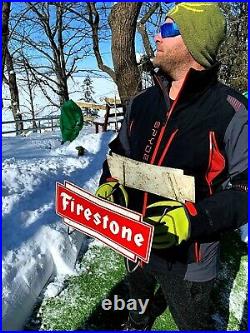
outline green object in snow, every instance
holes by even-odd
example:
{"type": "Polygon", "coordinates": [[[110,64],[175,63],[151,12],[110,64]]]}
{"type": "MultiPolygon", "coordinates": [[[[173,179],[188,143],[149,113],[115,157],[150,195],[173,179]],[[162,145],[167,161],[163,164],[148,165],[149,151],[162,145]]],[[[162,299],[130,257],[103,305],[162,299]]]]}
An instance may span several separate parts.
{"type": "Polygon", "coordinates": [[[248,98],[248,91],[247,91],[242,94],[247,98],[248,98]]]}
{"type": "Polygon", "coordinates": [[[78,135],[83,126],[83,115],[81,109],[73,100],[65,101],[61,108],[60,123],[60,127],[62,135],[63,142],[69,141],[72,142],[78,135]]]}

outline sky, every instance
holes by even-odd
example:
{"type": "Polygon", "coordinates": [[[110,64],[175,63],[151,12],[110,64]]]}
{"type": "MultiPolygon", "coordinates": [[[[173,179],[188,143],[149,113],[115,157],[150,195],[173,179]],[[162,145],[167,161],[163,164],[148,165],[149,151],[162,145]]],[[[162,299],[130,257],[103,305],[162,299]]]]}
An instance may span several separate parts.
{"type": "MultiPolygon", "coordinates": [[[[86,70],[98,70],[98,75],[102,75],[106,80],[106,84],[103,79],[96,79],[93,82],[93,86],[95,93],[95,98],[98,102],[103,96],[112,97],[117,90],[117,88],[112,79],[105,73],[99,70],[96,59],[93,53],[90,36],[90,33],[87,39],[79,39],[79,43],[76,45],[85,43],[91,52],[91,55],[83,56],[79,52],[80,58],[77,64],[77,68],[84,71],[73,74],[75,82],[69,79],[68,83],[70,92],[70,98],[77,100],[81,98],[82,81],[87,74],[86,70]]],[[[12,2],[11,13],[10,30],[13,37],[15,37],[16,31],[25,31],[28,37],[33,39],[37,45],[40,42],[46,40],[44,32],[39,31],[39,28],[33,29],[33,21],[19,25],[17,30],[13,29],[15,26],[15,17],[26,8],[23,2],[12,2]]],[[[112,68],[113,68],[111,49],[111,38],[104,41],[100,41],[100,48],[104,64],[112,68]]],[[[41,66],[47,65],[48,61],[43,54],[25,46],[21,49],[28,55],[28,59],[32,59],[37,64],[41,66]]],[[[21,112],[26,114],[23,117],[27,119],[26,115],[27,111],[23,106],[28,96],[24,90],[24,86],[19,72],[17,75],[21,106],[21,112]]],[[[44,116],[42,110],[46,107],[46,103],[43,99],[43,94],[37,89],[35,93],[35,106],[39,116],[44,116]]],[[[9,111],[9,101],[6,101],[9,95],[7,87],[3,85],[4,108],[3,115],[3,120],[12,120],[12,115],[9,111]]],[[[137,53],[137,58],[144,53],[141,36],[137,32],[135,40],[135,46],[137,53]]],[[[21,46],[17,43],[10,42],[11,53],[15,51],[21,46]]],[[[82,19],[78,22],[73,22],[73,28],[83,25],[82,19]]],[[[159,15],[153,15],[153,20],[159,22],[159,15]]],[[[107,21],[107,17],[101,16],[101,24],[107,21]]],[[[58,98],[51,90],[48,94],[54,98],[58,98]]],[[[55,16],[52,11],[51,18],[51,22],[55,22],[55,16]]],[[[151,27],[151,31],[157,30],[155,27],[151,27]]],[[[50,112],[54,112],[54,107],[52,107],[50,112]]],[[[43,46],[44,50],[46,50],[45,45],[43,46]]],[[[37,24],[37,19],[34,20],[37,24]]],[[[91,74],[92,79],[94,74],[91,74]]],[[[64,33],[67,34],[68,30],[64,33]]],[[[34,15],[29,17],[34,17],[34,15]]]]}
{"type": "MultiPolygon", "coordinates": [[[[104,62],[107,66],[112,67],[111,41],[110,38],[104,42],[100,42],[100,48],[104,62]]],[[[83,57],[82,61],[78,62],[80,68],[87,69],[97,69],[97,63],[95,57],[94,57],[92,48],[91,47],[92,56],[83,57]]],[[[28,35],[38,42],[42,37],[41,32],[37,30],[34,32],[33,24],[31,20],[27,27],[27,23],[23,24],[21,29],[25,30],[28,35]]],[[[12,12],[11,17],[15,17],[20,11],[24,10],[25,6],[22,2],[12,2],[12,12]]],[[[140,35],[137,32],[135,43],[136,52],[140,53],[144,53],[144,49],[140,35]]],[[[38,55],[39,63],[45,61],[43,55],[32,50],[28,51],[26,47],[25,51],[32,56],[38,55]]],[[[72,25],[74,28],[82,26],[84,32],[84,26],[83,21],[74,21],[72,25]]],[[[158,14],[153,14],[152,19],[159,25],[160,23],[158,14]]],[[[51,22],[55,22],[55,13],[51,9],[51,22]]],[[[107,22],[107,17],[101,16],[100,19],[100,23],[107,22]]],[[[153,34],[157,33],[157,29],[151,27],[150,31],[154,33],[153,34]]],[[[86,39],[86,42],[83,38],[81,42],[90,43],[90,40],[86,39]]],[[[150,37],[153,47],[154,47],[153,37],[150,37]]],[[[11,21],[11,27],[15,26],[14,21],[11,21]]],[[[84,74],[78,73],[77,76],[84,76],[84,74]]],[[[15,45],[12,47],[13,51],[16,47],[15,45]]],[[[105,4],[112,4],[112,2],[108,3],[105,4]]],[[[98,1],[97,3],[97,9],[98,7],[98,1]]],[[[163,18],[165,15],[163,13],[163,18]]]]}

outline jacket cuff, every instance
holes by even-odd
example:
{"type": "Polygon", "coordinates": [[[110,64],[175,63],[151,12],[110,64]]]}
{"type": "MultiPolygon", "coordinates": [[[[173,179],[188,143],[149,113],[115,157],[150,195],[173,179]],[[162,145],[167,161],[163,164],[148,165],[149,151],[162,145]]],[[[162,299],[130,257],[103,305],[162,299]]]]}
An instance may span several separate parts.
{"type": "Polygon", "coordinates": [[[192,203],[185,203],[186,208],[189,213],[190,227],[190,239],[192,240],[196,240],[200,238],[211,234],[212,230],[212,224],[213,224],[210,216],[208,212],[203,210],[203,209],[192,203]]]}

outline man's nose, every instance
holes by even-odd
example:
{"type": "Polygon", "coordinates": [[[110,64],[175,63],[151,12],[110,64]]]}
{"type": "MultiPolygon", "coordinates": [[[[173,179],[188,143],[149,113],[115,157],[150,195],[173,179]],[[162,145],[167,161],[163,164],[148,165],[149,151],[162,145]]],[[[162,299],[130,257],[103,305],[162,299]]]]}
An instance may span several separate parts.
{"type": "Polygon", "coordinates": [[[162,40],[161,33],[160,32],[156,34],[154,38],[154,42],[156,43],[161,41],[162,40]]]}

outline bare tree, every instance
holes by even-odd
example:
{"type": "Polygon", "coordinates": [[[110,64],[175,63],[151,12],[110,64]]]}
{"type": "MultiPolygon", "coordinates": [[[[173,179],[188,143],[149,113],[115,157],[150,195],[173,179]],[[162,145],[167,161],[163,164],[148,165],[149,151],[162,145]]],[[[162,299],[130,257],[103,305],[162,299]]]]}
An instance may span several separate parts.
{"type": "Polygon", "coordinates": [[[37,125],[35,120],[36,116],[35,101],[36,91],[38,87],[37,80],[33,78],[33,77],[30,71],[31,65],[30,66],[29,61],[22,53],[20,58],[19,59],[18,64],[22,70],[22,80],[23,84],[22,88],[24,93],[28,96],[25,99],[25,104],[21,106],[25,108],[26,108],[28,112],[31,116],[33,129],[37,129],[37,125]]]}
{"type": "Polygon", "coordinates": [[[104,64],[101,53],[100,46],[100,38],[99,34],[100,26],[99,27],[100,20],[100,16],[98,11],[96,8],[96,3],[92,2],[87,3],[88,18],[85,17],[87,16],[83,16],[83,18],[90,26],[92,31],[92,35],[93,51],[96,58],[99,69],[108,74],[114,81],[115,83],[116,79],[115,72],[108,66],[104,64]]]}
{"type": "Polygon", "coordinates": [[[121,100],[124,104],[133,96],[142,89],[142,81],[141,74],[136,61],[135,39],[137,26],[142,35],[146,52],[149,56],[153,56],[153,49],[150,43],[145,26],[146,22],[150,19],[159,6],[162,8],[162,5],[156,4],[149,4],[144,12],[137,25],[142,2],[136,3],[131,2],[127,3],[123,2],[110,6],[109,3],[101,2],[89,2],[82,4],[78,3],[78,7],[69,9],[77,15],[91,27],[93,52],[97,61],[98,68],[110,76],[112,80],[116,83],[121,100]],[[103,39],[111,45],[111,51],[113,63],[113,67],[107,65],[104,61],[101,43],[103,39]]]}
{"type": "Polygon", "coordinates": [[[150,58],[154,56],[154,53],[153,48],[150,41],[149,34],[146,28],[146,24],[151,17],[160,6],[160,4],[161,3],[157,2],[152,5],[150,4],[146,4],[149,6],[146,10],[146,11],[143,15],[138,21],[137,23],[137,27],[138,31],[141,35],[145,51],[146,54],[148,58],[150,58]]]}
{"type": "Polygon", "coordinates": [[[135,52],[135,41],[136,23],[142,3],[116,3],[109,12],[108,20],[111,30],[112,37],[111,38],[111,45],[113,63],[114,69],[104,64],[100,48],[100,37],[99,33],[100,27],[100,15],[95,2],[87,2],[88,16],[82,14],[82,18],[91,26],[93,43],[93,49],[97,62],[99,68],[110,76],[117,85],[120,97],[123,103],[125,103],[132,96],[141,89],[141,85],[140,74],[137,66],[135,52]]]}
{"type": "Polygon", "coordinates": [[[22,118],[20,111],[19,95],[19,91],[17,83],[16,74],[13,62],[13,58],[9,51],[8,46],[6,49],[6,58],[7,76],[8,74],[7,79],[4,75],[4,82],[8,85],[10,93],[11,101],[11,109],[14,120],[16,120],[16,126],[17,134],[20,134],[19,130],[23,128],[23,123],[19,121],[23,119],[22,118]]]}
{"type": "Polygon", "coordinates": [[[121,100],[126,102],[131,97],[141,90],[141,84],[140,75],[136,61],[135,48],[135,41],[136,25],[142,2],[132,2],[128,3],[124,2],[125,3],[118,3],[113,7],[109,16],[109,22],[112,33],[112,54],[114,69],[116,77],[116,82],[121,100]]]}
{"type": "MultiPolygon", "coordinates": [[[[89,55],[91,48],[96,59],[99,70],[109,75],[117,85],[120,97],[124,103],[142,89],[142,66],[138,66],[136,59],[136,52],[139,46],[135,44],[136,29],[140,33],[143,45],[139,54],[144,54],[146,59],[152,57],[154,53],[153,37],[172,3],[146,3],[122,2],[112,5],[106,2],[79,2],[75,3],[67,2],[25,2],[21,5],[23,10],[11,11],[10,22],[11,36],[9,46],[7,71],[4,81],[8,83],[12,90],[11,96],[12,101],[13,115],[19,113],[18,85],[14,84],[15,69],[24,74],[26,87],[36,84],[43,92],[50,104],[59,107],[65,100],[69,99],[68,80],[79,71],[85,71],[82,60],[85,55],[89,55]],[[108,65],[104,62],[104,54],[107,50],[107,45],[110,45],[113,63],[108,65]],[[29,80],[27,76],[29,72],[29,80]]],[[[242,91],[247,88],[247,3],[222,3],[221,6],[227,15],[229,26],[229,33],[228,38],[220,55],[223,64],[221,72],[222,79],[228,84],[232,85],[242,91]]],[[[33,113],[34,104],[30,98],[31,108],[33,113]]]]}
{"type": "Polygon", "coordinates": [[[26,50],[26,58],[31,58],[32,61],[27,62],[28,69],[39,86],[45,92],[46,98],[50,97],[46,92],[46,87],[50,89],[55,94],[59,96],[59,103],[55,100],[49,99],[52,104],[59,107],[64,101],[69,99],[68,80],[78,69],[76,63],[86,55],[86,51],[89,47],[88,43],[81,42],[87,36],[87,32],[82,29],[82,22],[77,22],[68,8],[74,7],[74,3],[52,2],[33,3],[27,2],[25,4],[29,10],[18,26],[23,27],[14,33],[13,40],[22,45],[22,49],[26,50]]]}
{"type": "Polygon", "coordinates": [[[9,30],[8,25],[9,21],[9,17],[11,8],[11,3],[9,2],[3,2],[2,5],[2,73],[4,72],[4,68],[6,56],[8,42],[9,30]]]}
{"type": "Polygon", "coordinates": [[[135,44],[136,29],[137,27],[142,36],[146,53],[149,57],[153,56],[153,49],[145,26],[147,21],[150,19],[160,5],[158,3],[154,4],[150,3],[145,5],[141,2],[136,3],[130,2],[127,3],[123,2],[117,3],[111,7],[107,7],[106,3],[87,2],[88,15],[82,13],[78,11],[79,15],[91,26],[93,43],[93,49],[97,62],[99,68],[110,76],[117,85],[120,97],[124,104],[135,94],[142,89],[142,81],[141,74],[136,61],[136,53],[135,44]],[[100,40],[104,33],[107,38],[107,30],[99,23],[107,18],[111,32],[111,43],[111,47],[113,64],[113,68],[106,65],[103,60],[100,40]],[[143,16],[139,19],[139,16],[142,5],[147,9],[143,11],[143,16]]]}

